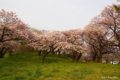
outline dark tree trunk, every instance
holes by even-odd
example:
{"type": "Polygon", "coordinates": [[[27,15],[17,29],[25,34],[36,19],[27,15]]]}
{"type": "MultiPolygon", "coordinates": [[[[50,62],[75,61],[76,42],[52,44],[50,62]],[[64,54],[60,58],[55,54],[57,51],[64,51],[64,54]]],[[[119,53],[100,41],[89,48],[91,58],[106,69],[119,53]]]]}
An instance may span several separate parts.
{"type": "Polygon", "coordinates": [[[80,52],[77,57],[76,62],[78,62],[82,55],[80,52]]]}
{"type": "Polygon", "coordinates": [[[56,53],[52,50],[51,53],[54,54],[56,53]]]}
{"type": "Polygon", "coordinates": [[[50,48],[50,50],[51,54],[55,54],[55,52],[53,48],[50,48]]]}
{"type": "Polygon", "coordinates": [[[98,57],[98,53],[96,56],[96,60],[94,61],[99,62],[98,59],[99,61],[98,57]]]}
{"type": "Polygon", "coordinates": [[[75,61],[75,57],[76,57],[75,53],[73,53],[72,58],[73,61],[75,61]]]}
{"type": "Polygon", "coordinates": [[[32,48],[32,52],[34,52],[34,48],[32,48]]]}
{"type": "Polygon", "coordinates": [[[98,58],[99,63],[102,63],[102,54],[100,54],[98,58]]]}
{"type": "Polygon", "coordinates": [[[98,62],[101,63],[102,63],[102,55],[103,49],[102,48],[98,51],[100,52],[98,58],[98,62]]]}
{"type": "Polygon", "coordinates": [[[12,56],[12,50],[11,50],[9,51],[8,51],[10,56],[12,56]]]}
{"type": "Polygon", "coordinates": [[[3,54],[5,47],[2,47],[1,51],[0,52],[0,58],[3,58],[5,56],[3,54]]]}
{"type": "Polygon", "coordinates": [[[60,58],[60,51],[58,51],[58,58],[60,58]]]}
{"type": "Polygon", "coordinates": [[[0,55],[0,59],[4,57],[3,56],[1,52],[0,55]]]}
{"type": "Polygon", "coordinates": [[[106,64],[110,62],[109,61],[107,58],[106,63],[106,64]]]}
{"type": "Polygon", "coordinates": [[[8,48],[6,50],[5,48],[2,54],[4,58],[5,53],[10,49],[8,48]]]}
{"type": "Polygon", "coordinates": [[[88,57],[86,57],[86,62],[88,62],[88,57]]]}
{"type": "Polygon", "coordinates": [[[6,49],[4,52],[0,53],[0,58],[3,58],[5,54],[7,51],[6,49]]]}
{"type": "Polygon", "coordinates": [[[95,52],[95,54],[93,56],[93,61],[96,61],[97,57],[97,52],[95,52]]]}
{"type": "Polygon", "coordinates": [[[99,62],[99,57],[97,57],[96,61],[99,62]]]}
{"type": "Polygon", "coordinates": [[[42,50],[41,53],[44,54],[48,51],[45,50],[42,50]]]}
{"type": "Polygon", "coordinates": [[[41,59],[41,62],[43,62],[45,58],[45,56],[50,52],[46,52],[41,59]]]}
{"type": "Polygon", "coordinates": [[[109,63],[109,59],[108,61],[109,57],[109,52],[106,60],[106,64],[109,63]]]}
{"type": "Polygon", "coordinates": [[[38,56],[42,55],[41,54],[41,50],[39,51],[38,52],[38,56]]]}
{"type": "Polygon", "coordinates": [[[93,61],[96,61],[96,55],[93,56],[93,61]]]}
{"type": "Polygon", "coordinates": [[[41,53],[44,54],[44,50],[42,50],[41,53]]]}
{"type": "Polygon", "coordinates": [[[12,56],[12,52],[9,52],[9,55],[12,56]]]}

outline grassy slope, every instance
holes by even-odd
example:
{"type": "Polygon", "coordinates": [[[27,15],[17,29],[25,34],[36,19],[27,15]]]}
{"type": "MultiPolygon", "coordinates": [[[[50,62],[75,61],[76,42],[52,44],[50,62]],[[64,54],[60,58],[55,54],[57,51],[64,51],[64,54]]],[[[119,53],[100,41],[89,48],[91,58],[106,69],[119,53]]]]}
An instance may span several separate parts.
{"type": "Polygon", "coordinates": [[[117,77],[117,78],[113,80],[120,80],[120,64],[118,65],[104,64],[92,62],[85,63],[77,62],[71,62],[73,61],[69,58],[64,56],[61,56],[61,58],[59,58],[55,55],[50,54],[46,56],[44,63],[40,63],[40,57],[42,56],[37,56],[37,54],[35,53],[17,53],[19,54],[9,57],[6,53],[5,58],[1,59],[0,60],[0,80],[82,80],[80,79],[86,80],[107,80],[105,79],[106,78],[102,79],[102,77],[110,77],[106,79],[112,80],[112,77],[117,77]]]}

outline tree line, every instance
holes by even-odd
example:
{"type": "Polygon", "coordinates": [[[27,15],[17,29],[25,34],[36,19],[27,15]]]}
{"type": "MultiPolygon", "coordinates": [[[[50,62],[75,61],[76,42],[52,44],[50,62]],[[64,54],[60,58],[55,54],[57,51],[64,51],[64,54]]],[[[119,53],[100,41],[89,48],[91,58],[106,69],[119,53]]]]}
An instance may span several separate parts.
{"type": "Polygon", "coordinates": [[[61,52],[65,54],[65,55],[69,55],[72,59],[74,61],[79,61],[84,53],[90,54],[91,57],[93,61],[102,62],[102,58],[104,54],[110,54],[108,53],[116,54],[114,53],[120,54],[119,52],[120,50],[120,13],[117,9],[118,6],[119,8],[119,5],[113,5],[105,7],[99,15],[94,17],[91,21],[83,30],[79,29],[76,29],[64,31],[54,31],[40,30],[40,31],[29,27],[29,25],[24,23],[23,21],[18,18],[16,14],[12,12],[8,12],[3,9],[0,12],[0,58],[3,58],[5,53],[9,52],[10,56],[12,52],[23,52],[27,51],[28,52],[32,52],[37,51],[39,56],[42,52],[43,54],[43,55],[40,60],[42,63],[44,60],[46,55],[50,53],[54,54],[58,54],[58,57],[60,57],[61,52]]]}

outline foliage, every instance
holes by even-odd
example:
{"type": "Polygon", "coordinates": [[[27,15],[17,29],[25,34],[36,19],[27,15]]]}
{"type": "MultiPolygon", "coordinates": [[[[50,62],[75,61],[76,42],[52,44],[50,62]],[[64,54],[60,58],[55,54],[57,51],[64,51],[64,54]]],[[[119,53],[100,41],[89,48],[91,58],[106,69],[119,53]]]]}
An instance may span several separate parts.
{"type": "Polygon", "coordinates": [[[26,24],[21,20],[17,17],[16,13],[11,12],[13,11],[9,12],[8,12],[3,9],[0,11],[0,58],[3,58],[4,56],[4,55],[7,51],[11,53],[12,52],[16,50],[16,48],[19,48],[19,46],[18,46],[20,42],[25,41],[28,43],[31,41],[36,40],[37,38],[37,33],[35,33],[30,29],[28,24],[26,24]]]}

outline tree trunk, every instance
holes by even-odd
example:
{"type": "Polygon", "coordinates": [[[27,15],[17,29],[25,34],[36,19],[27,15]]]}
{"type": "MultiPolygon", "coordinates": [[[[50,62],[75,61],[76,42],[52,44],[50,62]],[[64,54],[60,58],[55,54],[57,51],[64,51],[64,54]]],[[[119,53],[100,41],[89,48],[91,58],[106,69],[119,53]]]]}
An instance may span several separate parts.
{"type": "Polygon", "coordinates": [[[52,50],[51,53],[54,54],[56,53],[52,50]]]}
{"type": "Polygon", "coordinates": [[[96,55],[96,60],[94,61],[98,62],[98,52],[96,55]]]}
{"type": "Polygon", "coordinates": [[[10,56],[12,56],[12,50],[10,50],[8,51],[10,56]]]}
{"type": "Polygon", "coordinates": [[[9,55],[12,56],[12,52],[9,52],[9,55]]]}
{"type": "Polygon", "coordinates": [[[42,55],[41,54],[41,50],[39,51],[38,52],[38,56],[42,55]]]}
{"type": "Polygon", "coordinates": [[[6,50],[5,48],[2,54],[4,58],[5,53],[10,49],[8,48],[6,50]]]}
{"type": "Polygon", "coordinates": [[[97,57],[96,61],[99,62],[99,57],[97,57]]]}
{"type": "Polygon", "coordinates": [[[57,52],[54,53],[57,54],[57,52]]]}
{"type": "Polygon", "coordinates": [[[51,54],[55,54],[54,50],[55,49],[51,48],[50,49],[51,54]]]}
{"type": "Polygon", "coordinates": [[[94,56],[93,54],[93,61],[96,61],[97,57],[97,55],[96,52],[94,56]]]}
{"type": "Polygon", "coordinates": [[[108,53],[106,61],[106,64],[109,63],[109,59],[108,61],[109,57],[109,53],[108,53]]]}
{"type": "Polygon", "coordinates": [[[96,56],[94,55],[93,57],[93,61],[95,61],[96,60],[96,56]]]}
{"type": "Polygon", "coordinates": [[[34,52],[34,48],[32,48],[32,52],[34,52]]]}
{"type": "Polygon", "coordinates": [[[45,56],[50,52],[46,52],[41,59],[41,62],[43,62],[45,58],[45,56]]]}
{"type": "Polygon", "coordinates": [[[5,49],[5,47],[2,47],[1,51],[0,52],[0,58],[3,58],[4,57],[3,53],[5,49]]]}
{"type": "Polygon", "coordinates": [[[86,57],[86,61],[88,62],[88,57],[86,57]]]}
{"type": "Polygon", "coordinates": [[[102,63],[102,55],[103,49],[100,49],[99,51],[100,53],[98,57],[98,62],[101,63],[102,63]]]}
{"type": "Polygon", "coordinates": [[[60,51],[58,51],[58,58],[60,58],[60,51]]]}
{"type": "Polygon", "coordinates": [[[106,64],[109,63],[108,57],[106,60],[106,64]]]}
{"type": "Polygon", "coordinates": [[[99,63],[102,63],[102,54],[100,54],[98,58],[99,63]]]}
{"type": "Polygon", "coordinates": [[[0,59],[4,57],[3,56],[1,52],[0,55],[0,59]]]}
{"type": "Polygon", "coordinates": [[[72,58],[73,61],[75,61],[75,53],[73,53],[72,58]]]}
{"type": "Polygon", "coordinates": [[[80,52],[77,57],[76,62],[78,62],[82,55],[80,52]]]}
{"type": "Polygon", "coordinates": [[[5,53],[8,51],[4,51],[6,52],[0,53],[0,58],[3,58],[5,53]]]}
{"type": "Polygon", "coordinates": [[[98,55],[96,54],[98,54],[96,50],[95,53],[93,56],[93,61],[96,61],[98,55]]]}

